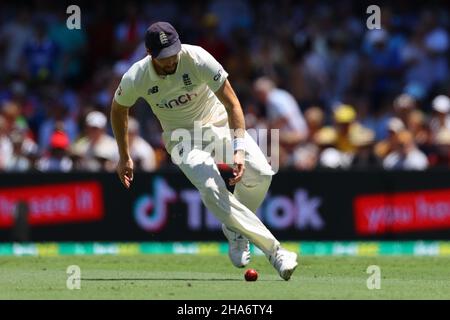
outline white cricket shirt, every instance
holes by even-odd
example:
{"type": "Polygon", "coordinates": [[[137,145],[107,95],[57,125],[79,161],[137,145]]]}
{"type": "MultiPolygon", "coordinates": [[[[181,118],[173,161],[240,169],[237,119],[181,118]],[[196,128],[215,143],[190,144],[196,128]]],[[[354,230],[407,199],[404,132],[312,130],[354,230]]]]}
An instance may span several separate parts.
{"type": "Polygon", "coordinates": [[[211,125],[217,125],[222,126],[226,124],[228,118],[225,108],[214,93],[220,88],[229,75],[210,53],[198,46],[183,44],[179,56],[179,61],[175,74],[161,76],[157,74],[151,62],[151,57],[147,56],[134,64],[123,76],[120,84],[115,93],[114,100],[122,106],[131,107],[140,96],[146,100],[159,120],[164,131],[163,138],[168,137],[173,130],[180,128],[193,130],[195,121],[200,121],[202,126],[211,125]]]}

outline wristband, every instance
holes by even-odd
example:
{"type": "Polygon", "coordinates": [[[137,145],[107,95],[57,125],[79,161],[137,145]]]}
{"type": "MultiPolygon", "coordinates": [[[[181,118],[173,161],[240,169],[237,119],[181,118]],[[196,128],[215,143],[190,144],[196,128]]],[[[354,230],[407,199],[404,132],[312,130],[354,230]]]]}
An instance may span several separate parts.
{"type": "Polygon", "coordinates": [[[234,151],[240,150],[245,151],[245,139],[243,138],[235,138],[233,141],[233,147],[234,151]]]}

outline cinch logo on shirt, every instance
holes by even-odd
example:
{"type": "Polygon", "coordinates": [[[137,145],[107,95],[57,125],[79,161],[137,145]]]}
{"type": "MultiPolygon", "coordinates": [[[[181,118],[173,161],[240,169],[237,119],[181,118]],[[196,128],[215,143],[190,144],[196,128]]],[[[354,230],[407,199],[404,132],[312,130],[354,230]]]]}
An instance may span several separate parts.
{"type": "Polygon", "coordinates": [[[172,109],[172,108],[180,106],[185,104],[191,101],[193,97],[194,98],[198,96],[197,95],[196,93],[192,93],[192,94],[187,93],[187,94],[182,95],[177,98],[166,101],[164,100],[160,102],[162,103],[156,104],[157,107],[162,108],[168,108],[172,109]]]}

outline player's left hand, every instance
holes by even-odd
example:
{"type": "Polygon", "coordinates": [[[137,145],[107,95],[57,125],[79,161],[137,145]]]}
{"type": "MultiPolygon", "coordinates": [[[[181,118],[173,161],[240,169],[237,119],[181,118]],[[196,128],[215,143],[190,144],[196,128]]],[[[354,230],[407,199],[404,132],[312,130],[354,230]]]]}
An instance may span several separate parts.
{"type": "Polygon", "coordinates": [[[245,170],[245,151],[241,150],[237,150],[234,154],[233,159],[233,172],[234,178],[230,178],[228,183],[232,186],[239,182],[241,180],[245,170]]]}
{"type": "Polygon", "coordinates": [[[132,180],[133,180],[133,161],[130,157],[129,159],[120,159],[120,160],[117,167],[117,173],[123,185],[128,189],[130,188],[132,180]]]}

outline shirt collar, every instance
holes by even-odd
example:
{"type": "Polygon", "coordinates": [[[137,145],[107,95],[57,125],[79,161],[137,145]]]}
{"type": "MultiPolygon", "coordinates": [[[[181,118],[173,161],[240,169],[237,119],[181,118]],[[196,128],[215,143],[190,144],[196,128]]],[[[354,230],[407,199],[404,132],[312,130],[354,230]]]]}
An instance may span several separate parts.
{"type": "Polygon", "coordinates": [[[152,81],[156,81],[161,79],[161,78],[156,72],[153,65],[151,55],[148,64],[149,62],[149,68],[150,78],[152,81]]]}
{"type": "MultiPolygon", "coordinates": [[[[148,60],[149,66],[150,79],[153,81],[157,81],[163,79],[171,75],[166,76],[158,75],[155,70],[152,62],[152,58],[153,57],[149,56],[149,62],[148,60]]],[[[179,58],[178,65],[174,75],[176,74],[180,67],[181,59],[181,50],[178,54],[179,58]]]]}

